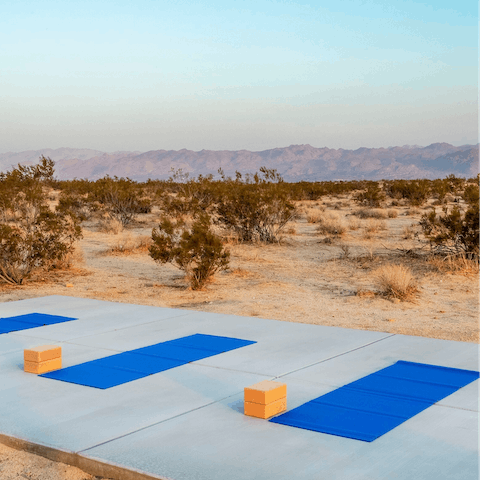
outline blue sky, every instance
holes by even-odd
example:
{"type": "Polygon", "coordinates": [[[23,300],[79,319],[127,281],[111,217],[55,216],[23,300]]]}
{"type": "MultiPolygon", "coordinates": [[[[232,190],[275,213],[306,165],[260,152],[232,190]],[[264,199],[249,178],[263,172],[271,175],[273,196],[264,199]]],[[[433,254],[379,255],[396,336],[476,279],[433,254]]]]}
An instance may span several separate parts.
{"type": "Polygon", "coordinates": [[[306,143],[317,147],[352,148],[442,142],[458,144],[478,142],[478,3],[474,1],[335,1],[165,1],[161,0],[111,1],[17,1],[3,6],[0,21],[0,109],[0,152],[68,146],[112,151],[170,149],[263,149],[306,143]]]}

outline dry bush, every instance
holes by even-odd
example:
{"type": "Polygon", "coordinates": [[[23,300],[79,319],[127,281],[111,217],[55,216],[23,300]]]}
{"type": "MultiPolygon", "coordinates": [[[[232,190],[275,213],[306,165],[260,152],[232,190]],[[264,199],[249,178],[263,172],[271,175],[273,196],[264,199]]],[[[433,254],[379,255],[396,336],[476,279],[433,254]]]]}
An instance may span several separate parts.
{"type": "Polygon", "coordinates": [[[123,227],[122,222],[114,218],[109,217],[101,218],[98,224],[98,231],[105,233],[112,233],[116,235],[123,231],[123,227]]]}
{"type": "Polygon", "coordinates": [[[288,234],[292,235],[296,235],[297,233],[296,227],[292,225],[293,226],[290,226],[285,229],[285,233],[288,234]]]}
{"type": "Polygon", "coordinates": [[[361,224],[360,220],[355,217],[350,217],[348,224],[348,228],[353,231],[355,231],[359,229],[361,224]]]}
{"type": "Polygon", "coordinates": [[[416,229],[414,225],[409,225],[411,226],[404,226],[403,230],[402,235],[404,239],[410,239],[414,238],[416,231],[416,229]]]}
{"type": "Polygon", "coordinates": [[[341,253],[339,258],[342,260],[349,260],[351,257],[351,253],[352,253],[349,245],[345,244],[341,244],[337,246],[339,246],[341,250],[341,253]]]}
{"type": "Polygon", "coordinates": [[[400,265],[389,264],[381,267],[374,272],[373,273],[376,285],[380,290],[381,294],[389,298],[395,298],[404,301],[411,301],[418,295],[419,291],[417,283],[410,269],[404,266],[400,265]]]}
{"type": "Polygon", "coordinates": [[[371,218],[366,221],[363,231],[363,236],[368,239],[372,237],[372,234],[387,230],[388,228],[386,222],[383,220],[379,220],[371,218]]]}
{"type": "Polygon", "coordinates": [[[468,276],[473,275],[477,276],[479,273],[479,264],[477,260],[468,258],[464,255],[458,255],[445,257],[437,255],[431,255],[427,261],[434,271],[440,273],[450,273],[468,276]]]}
{"type": "Polygon", "coordinates": [[[389,218],[397,218],[398,216],[398,211],[395,209],[389,209],[387,212],[388,219],[389,218]]]}
{"type": "Polygon", "coordinates": [[[152,245],[152,241],[151,237],[147,236],[142,236],[134,237],[129,233],[124,235],[113,245],[109,251],[109,253],[120,254],[128,254],[144,252],[148,252],[149,247],[152,245]]]}
{"type": "Polygon", "coordinates": [[[64,258],[56,262],[54,266],[56,270],[66,270],[71,268],[77,266],[84,264],[84,259],[83,250],[77,245],[74,249],[67,254],[64,258]]]}
{"type": "Polygon", "coordinates": [[[418,208],[412,208],[406,211],[407,216],[408,215],[413,216],[420,215],[421,212],[420,211],[418,208]]]}
{"type": "Polygon", "coordinates": [[[358,216],[359,218],[366,219],[370,218],[379,219],[386,219],[388,214],[384,211],[380,209],[361,209],[354,212],[354,215],[358,216]]]}
{"type": "Polygon", "coordinates": [[[324,216],[323,212],[325,211],[325,208],[307,208],[309,209],[305,209],[306,218],[308,223],[314,224],[316,223],[320,223],[324,216]]]}
{"type": "Polygon", "coordinates": [[[333,214],[327,214],[318,222],[318,226],[316,230],[318,233],[326,235],[335,235],[340,236],[344,234],[347,229],[343,221],[337,216],[333,214]]]}

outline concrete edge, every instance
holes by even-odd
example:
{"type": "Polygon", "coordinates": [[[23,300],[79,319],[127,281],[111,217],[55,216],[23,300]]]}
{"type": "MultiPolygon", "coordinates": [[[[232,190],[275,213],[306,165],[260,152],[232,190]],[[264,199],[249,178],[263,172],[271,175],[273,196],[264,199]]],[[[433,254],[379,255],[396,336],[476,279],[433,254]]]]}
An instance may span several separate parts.
{"type": "Polygon", "coordinates": [[[34,454],[48,459],[49,460],[66,464],[78,468],[91,475],[98,477],[102,477],[114,480],[168,480],[167,477],[162,477],[145,473],[139,470],[133,470],[117,465],[108,463],[83,456],[73,452],[65,451],[35,443],[22,439],[0,433],[0,443],[12,448],[34,454]]]}

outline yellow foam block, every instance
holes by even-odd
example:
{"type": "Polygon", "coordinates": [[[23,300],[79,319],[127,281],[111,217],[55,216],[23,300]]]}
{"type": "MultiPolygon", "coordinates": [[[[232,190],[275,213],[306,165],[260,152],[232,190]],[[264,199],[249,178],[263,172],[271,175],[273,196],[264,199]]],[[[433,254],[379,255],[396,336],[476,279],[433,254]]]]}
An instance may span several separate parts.
{"type": "Polygon", "coordinates": [[[62,368],[62,361],[61,357],[52,359],[41,362],[36,362],[24,361],[24,371],[29,373],[40,374],[46,373],[52,371],[62,368]]]}
{"type": "Polygon", "coordinates": [[[250,416],[265,419],[272,417],[272,416],[280,413],[286,411],[287,405],[287,401],[286,397],[285,397],[265,405],[249,402],[244,402],[244,414],[250,416]]]}
{"type": "Polygon", "coordinates": [[[44,345],[24,350],[24,361],[35,362],[43,362],[48,360],[55,359],[61,357],[61,347],[54,345],[44,345]]]}
{"type": "Polygon", "coordinates": [[[244,402],[250,402],[264,405],[268,404],[287,396],[287,391],[286,384],[267,380],[263,381],[244,389],[244,402]]]}

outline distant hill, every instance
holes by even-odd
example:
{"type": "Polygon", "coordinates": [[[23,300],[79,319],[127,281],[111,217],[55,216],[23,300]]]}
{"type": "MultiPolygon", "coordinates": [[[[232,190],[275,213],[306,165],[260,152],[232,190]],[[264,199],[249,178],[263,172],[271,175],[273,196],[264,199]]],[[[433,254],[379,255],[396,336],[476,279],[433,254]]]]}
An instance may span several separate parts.
{"type": "Polygon", "coordinates": [[[106,175],[131,178],[140,181],[150,179],[167,179],[171,174],[171,169],[181,169],[193,176],[215,174],[221,167],[227,175],[234,176],[235,172],[253,173],[263,166],[276,169],[286,181],[308,181],[366,179],[376,180],[383,179],[442,178],[450,174],[466,177],[476,176],[479,172],[479,145],[465,145],[456,147],[446,143],[436,143],[426,147],[418,146],[409,146],[382,148],[360,148],[356,150],[317,148],[308,145],[298,145],[255,152],[246,150],[232,151],[220,151],[202,150],[197,152],[184,149],[177,151],[158,150],[146,152],[120,152],[108,153],[95,150],[66,148],[0,154],[0,171],[4,171],[19,163],[35,163],[42,154],[56,161],[56,176],[60,179],[87,178],[93,180],[106,175]]]}

